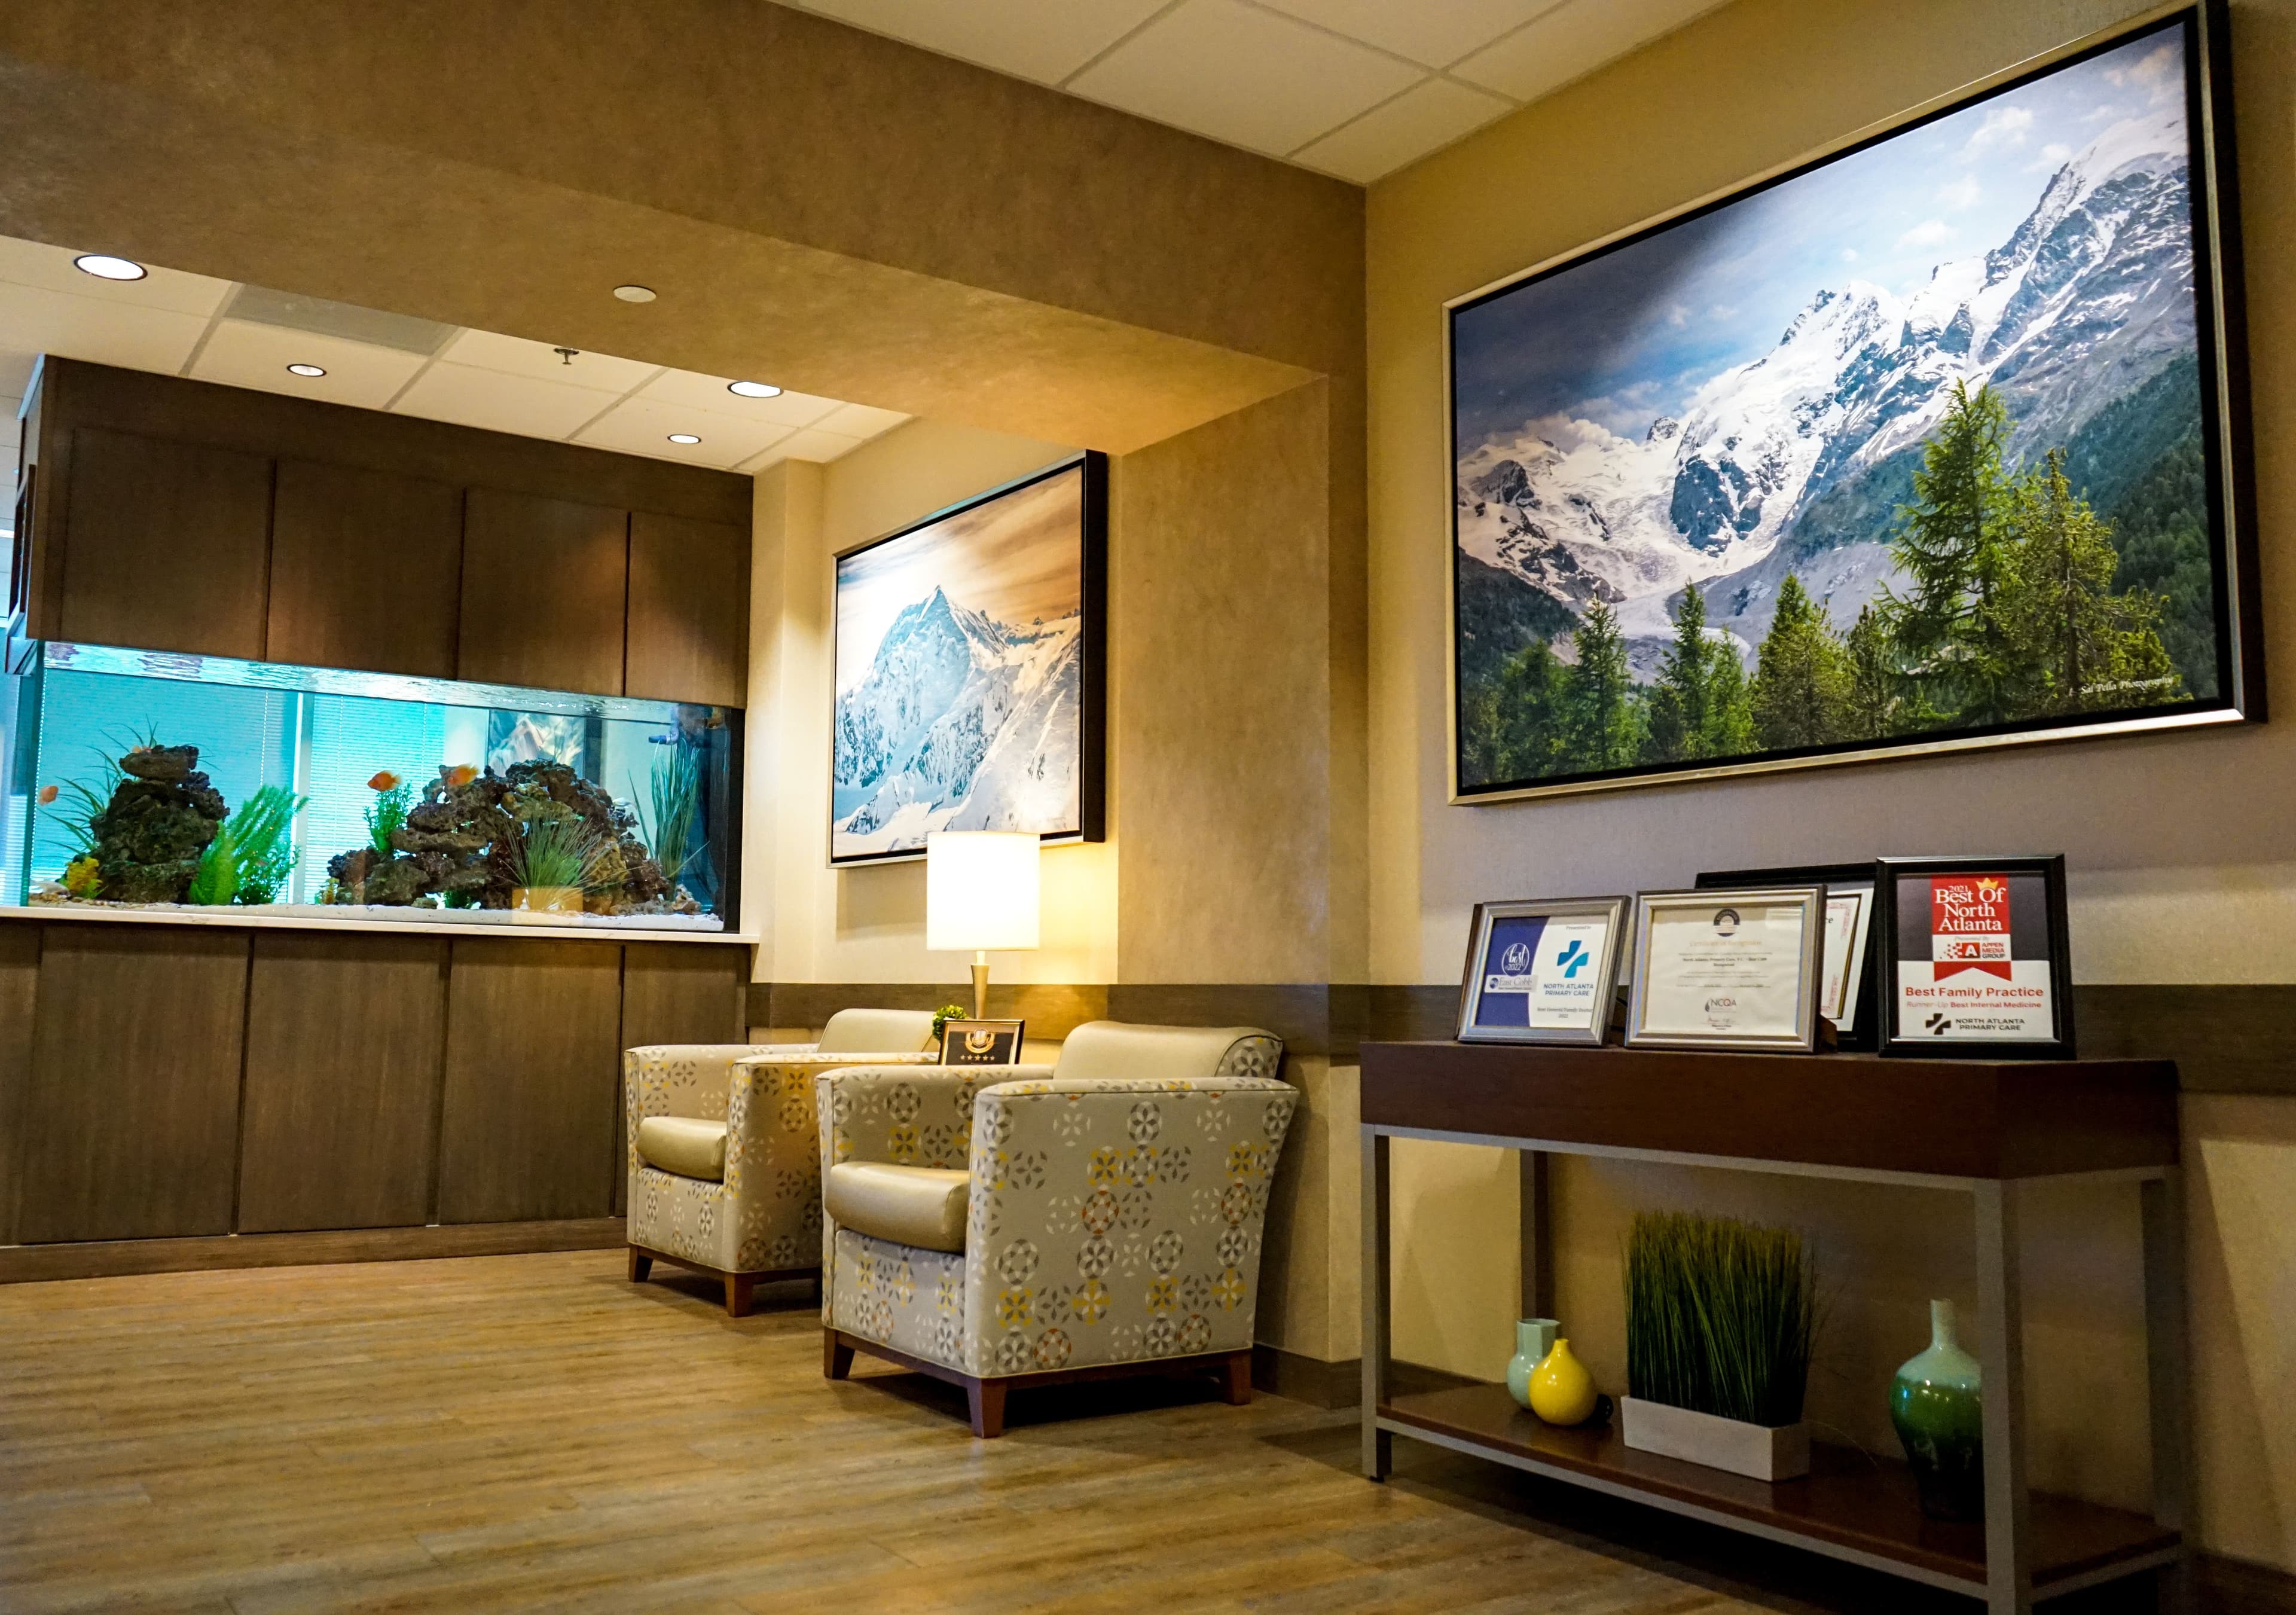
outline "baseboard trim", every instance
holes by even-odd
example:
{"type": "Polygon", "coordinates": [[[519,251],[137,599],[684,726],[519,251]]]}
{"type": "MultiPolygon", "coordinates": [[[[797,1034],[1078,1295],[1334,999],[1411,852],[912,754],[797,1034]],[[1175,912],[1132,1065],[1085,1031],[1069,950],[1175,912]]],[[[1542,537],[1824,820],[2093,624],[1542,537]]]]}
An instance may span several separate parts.
{"type": "MultiPolygon", "coordinates": [[[[1253,1384],[1259,1390],[1326,1409],[1357,1407],[1361,1400],[1361,1359],[1325,1361],[1260,1343],[1253,1348],[1253,1384]]],[[[1413,1394],[1464,1387],[1482,1381],[1431,1366],[1398,1360],[1390,1364],[1390,1388],[1398,1394],[1413,1394]]]]}
{"type": "Polygon", "coordinates": [[[599,1218],[75,1242],[0,1247],[0,1283],[197,1271],[577,1250],[620,1247],[625,1242],[624,1218],[599,1218]]]}

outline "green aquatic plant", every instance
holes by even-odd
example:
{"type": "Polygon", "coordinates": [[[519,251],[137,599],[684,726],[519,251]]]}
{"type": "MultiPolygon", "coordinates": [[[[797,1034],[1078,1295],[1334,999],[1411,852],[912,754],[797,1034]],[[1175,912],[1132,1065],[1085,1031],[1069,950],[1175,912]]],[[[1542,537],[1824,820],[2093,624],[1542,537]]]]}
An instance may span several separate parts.
{"type": "Polygon", "coordinates": [[[387,857],[392,853],[391,833],[405,824],[414,799],[414,785],[390,771],[383,770],[372,776],[367,784],[377,793],[375,799],[364,812],[371,845],[375,853],[387,857]]]}
{"type": "Polygon", "coordinates": [[[566,816],[532,816],[518,822],[508,839],[507,857],[515,885],[530,889],[588,889],[600,883],[603,866],[614,848],[579,817],[570,815],[566,816]]]}
{"type": "Polygon", "coordinates": [[[701,849],[693,840],[701,795],[701,775],[698,761],[690,749],[678,745],[657,755],[652,761],[646,791],[642,795],[634,778],[629,784],[642,836],[666,881],[674,885],[701,849]]]}
{"type": "Polygon", "coordinates": [[[1818,1321],[1814,1259],[1796,1231],[1687,1213],[1639,1213],[1627,1239],[1625,1281],[1629,1391],[1636,1398],[1764,1426],[1777,1427],[1800,1422],[1818,1321]]]}
{"type": "Polygon", "coordinates": [[[233,836],[236,886],[234,900],[244,906],[273,902],[292,872],[299,855],[292,841],[291,828],[296,816],[309,800],[282,786],[266,784],[261,787],[229,817],[224,828],[233,836]]]}
{"type": "Polygon", "coordinates": [[[238,891],[238,875],[233,832],[227,821],[217,826],[215,835],[201,854],[195,872],[184,898],[188,904],[215,906],[231,902],[238,891]]]}

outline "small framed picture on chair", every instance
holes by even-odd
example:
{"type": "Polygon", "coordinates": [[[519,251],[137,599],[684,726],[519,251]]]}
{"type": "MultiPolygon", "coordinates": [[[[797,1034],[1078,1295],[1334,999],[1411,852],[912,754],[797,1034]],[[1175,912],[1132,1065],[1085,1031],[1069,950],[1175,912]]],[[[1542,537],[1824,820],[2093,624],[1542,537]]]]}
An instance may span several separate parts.
{"type": "Polygon", "coordinates": [[[1020,1064],[1025,1026],[1024,1020],[953,1020],[944,1024],[939,1060],[942,1066],[1013,1066],[1020,1064]]]}

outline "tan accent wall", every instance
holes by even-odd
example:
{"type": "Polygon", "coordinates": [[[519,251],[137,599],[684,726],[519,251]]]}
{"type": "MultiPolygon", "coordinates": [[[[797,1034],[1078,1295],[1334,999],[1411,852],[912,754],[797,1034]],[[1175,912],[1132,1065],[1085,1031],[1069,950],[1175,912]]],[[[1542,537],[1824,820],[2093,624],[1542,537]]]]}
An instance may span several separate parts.
{"type": "MultiPolygon", "coordinates": [[[[1617,891],[1688,882],[1700,869],[1857,859],[1889,851],[1990,846],[2070,855],[2076,977],[2084,981],[2289,981],[2296,969],[2296,864],[2288,857],[2284,805],[2296,783],[2296,734],[2284,725],[1489,807],[1447,805],[1445,576],[1448,503],[1440,304],[1497,278],[1722,188],[2139,9],[2126,0],[2005,6],[1987,0],[1741,0],[1372,189],[1369,206],[1371,775],[1373,980],[1454,980],[1471,904],[1486,897],[1617,891]]],[[[2296,1314],[2296,1101],[2194,1100],[2185,1115],[2195,1176],[2191,1237],[2202,1540],[2213,1549],[2296,1568],[2296,1467],[2269,1398],[2292,1382],[2284,1320],[2296,1314]]],[[[1816,1415],[1889,1447],[1882,1402],[1890,1370],[1924,1342],[1927,1296],[1969,1293],[1964,1212],[1910,1191],[1840,1192],[1648,1168],[1568,1167],[1559,1176],[1560,1304],[1566,1325],[1609,1390],[1621,1373],[1617,1235],[1633,1206],[1698,1203],[1807,1223],[1819,1234],[1838,1297],[1827,1357],[1812,1387],[1816,1415]]],[[[2125,1502],[2145,1496],[2133,1195],[2042,1197],[2029,1228],[2036,1480],[2125,1502]]],[[[2296,608],[2284,594],[2296,399],[2296,278],[2271,245],[2296,228],[2296,3],[2237,0],[2234,7],[2268,661],[2296,666],[2296,608]]],[[[1516,1304],[1514,1171],[1496,1152],[1398,1145],[1398,1353],[1466,1373],[1498,1373],[1516,1304]]]]}

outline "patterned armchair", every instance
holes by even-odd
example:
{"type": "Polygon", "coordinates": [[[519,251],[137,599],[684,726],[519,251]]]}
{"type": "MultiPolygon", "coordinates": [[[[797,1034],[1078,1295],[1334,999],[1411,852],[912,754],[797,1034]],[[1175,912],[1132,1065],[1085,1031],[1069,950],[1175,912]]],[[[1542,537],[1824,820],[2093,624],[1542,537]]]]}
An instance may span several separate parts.
{"type": "Polygon", "coordinates": [[[825,1211],[823,1226],[824,1373],[844,1378],[856,1349],[965,1388],[975,1435],[998,1436],[1010,1389],[1133,1373],[1216,1373],[1230,1402],[1248,1402],[1259,1254],[1271,1183],[1297,1097],[1276,1076],[1283,1044],[1256,1029],[1187,1029],[1093,1022],[1070,1034],[1054,1067],[904,1069],[854,1066],[816,1078],[825,1211]]]}
{"type": "Polygon", "coordinates": [[[628,1276],[644,1282],[656,1258],[723,1280],[728,1314],[744,1316],[758,1281],[812,1275],[819,1258],[820,1188],[813,1081],[819,1072],[862,1059],[883,1070],[932,1062],[931,1012],[846,1010],[833,1015],[816,1045],[647,1045],[625,1051],[628,1276]]]}

